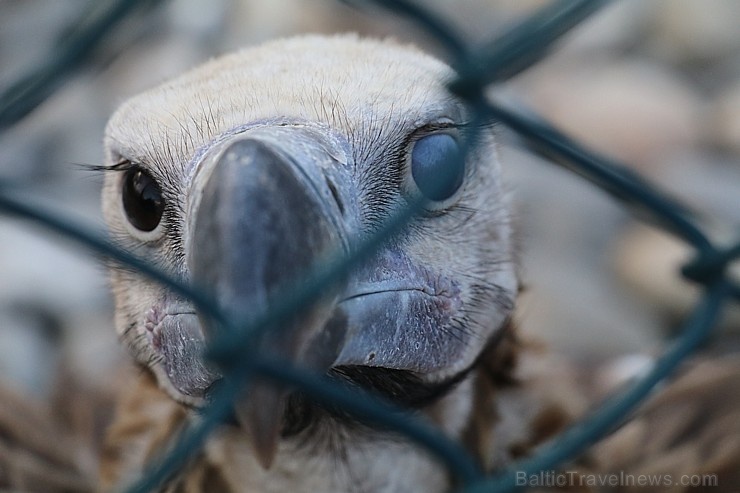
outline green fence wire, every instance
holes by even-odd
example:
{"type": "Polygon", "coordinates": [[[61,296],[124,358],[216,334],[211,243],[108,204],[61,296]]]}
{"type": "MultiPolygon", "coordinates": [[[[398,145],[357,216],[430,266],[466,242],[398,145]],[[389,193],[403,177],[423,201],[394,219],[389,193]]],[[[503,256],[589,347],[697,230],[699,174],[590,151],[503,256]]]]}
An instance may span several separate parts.
{"type": "MultiPolygon", "coordinates": [[[[532,151],[545,156],[585,178],[652,223],[680,238],[694,249],[694,258],[680,270],[684,277],[704,287],[704,293],[682,330],[650,371],[526,459],[488,477],[462,447],[428,425],[372,395],[339,385],[325,377],[250,351],[250,342],[263,331],[314,300],[321,287],[335,282],[397,232],[418,212],[419,203],[397,213],[371,238],[356,247],[351,255],[339,256],[330,264],[316,266],[297,287],[284,292],[278,305],[248,321],[228,319],[204,291],[177,281],[141,259],[119,248],[101,232],[36,204],[26,193],[21,194],[0,180],[0,212],[29,220],[65,236],[114,261],[126,264],[191,300],[204,312],[227,328],[209,347],[207,354],[225,373],[198,423],[183,431],[164,459],[145,474],[141,480],[127,489],[128,493],[143,493],[157,489],[180,469],[198,451],[211,432],[230,415],[235,395],[242,393],[254,374],[297,388],[319,402],[337,406],[368,424],[397,431],[425,447],[449,468],[464,493],[503,492],[515,489],[517,474],[548,471],[575,459],[594,443],[621,424],[652,390],[710,336],[725,303],[740,300],[740,286],[728,276],[728,265],[740,255],[740,243],[718,246],[709,238],[683,206],[628,169],[587,150],[536,116],[520,114],[486,98],[488,85],[508,79],[542,58],[561,36],[610,1],[606,0],[575,0],[557,1],[475,50],[451,26],[418,3],[405,0],[343,0],[357,6],[377,6],[411,20],[435,38],[445,50],[457,76],[447,84],[450,91],[467,104],[473,123],[496,121],[512,129],[528,143],[532,151]]],[[[96,6],[50,55],[48,62],[0,92],[0,131],[12,126],[39,105],[58,88],[64,79],[88,60],[96,45],[138,8],[156,3],[152,0],[113,0],[96,6]]]]}

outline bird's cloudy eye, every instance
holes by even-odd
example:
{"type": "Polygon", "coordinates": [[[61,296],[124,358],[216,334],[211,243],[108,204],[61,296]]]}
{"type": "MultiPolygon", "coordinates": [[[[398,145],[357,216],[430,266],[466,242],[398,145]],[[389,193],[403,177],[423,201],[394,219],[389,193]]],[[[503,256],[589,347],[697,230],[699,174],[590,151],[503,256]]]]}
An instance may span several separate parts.
{"type": "Polygon", "coordinates": [[[461,150],[457,141],[452,135],[444,133],[423,136],[415,142],[411,151],[411,176],[418,190],[426,199],[437,202],[443,201],[452,197],[462,184],[465,171],[465,166],[461,150]]]}
{"type": "Polygon", "coordinates": [[[153,231],[160,223],[164,209],[164,202],[160,187],[152,177],[140,168],[133,168],[126,171],[123,178],[122,197],[124,210],[129,221],[138,230],[146,232],[153,231]]]}

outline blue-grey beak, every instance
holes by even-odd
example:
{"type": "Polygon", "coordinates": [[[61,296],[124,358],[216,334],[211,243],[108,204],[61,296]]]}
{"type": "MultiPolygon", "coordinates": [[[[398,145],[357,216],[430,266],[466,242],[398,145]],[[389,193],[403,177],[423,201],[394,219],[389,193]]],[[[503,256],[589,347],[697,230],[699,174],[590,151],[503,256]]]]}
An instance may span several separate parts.
{"type": "MultiPolygon", "coordinates": [[[[335,157],[343,152],[332,142],[326,141],[325,134],[304,128],[269,127],[246,132],[224,143],[200,173],[206,173],[192,234],[189,262],[194,283],[209,290],[224,311],[239,320],[247,320],[272,308],[281,294],[299,284],[317,265],[347,251],[347,224],[343,212],[348,199],[341,196],[348,188],[342,166],[335,157]]],[[[347,324],[329,324],[343,286],[327,286],[312,306],[300,310],[279,326],[268,328],[252,349],[322,372],[327,371],[336,358],[347,324]]],[[[236,418],[251,436],[259,458],[266,468],[275,455],[284,410],[286,390],[256,380],[249,387],[248,395],[236,404],[236,418]]],[[[220,329],[204,320],[203,328],[207,340],[220,329]]]]}
{"type": "MultiPolygon", "coordinates": [[[[316,128],[310,124],[274,125],[261,126],[228,138],[206,153],[193,180],[189,217],[195,217],[188,234],[187,259],[194,283],[207,288],[226,312],[243,321],[273,308],[279,295],[302,280],[316,267],[353,251],[353,241],[369,233],[362,226],[368,207],[357,184],[348,143],[325,128],[316,128]]],[[[341,280],[319,292],[315,301],[275,327],[268,327],[250,350],[277,357],[324,374],[334,367],[349,376],[355,370],[379,369],[418,375],[431,373],[450,366],[469,342],[467,333],[452,330],[462,305],[458,284],[415,260],[406,249],[402,237],[388,240],[378,251],[341,280]]],[[[276,455],[288,391],[258,380],[250,382],[247,394],[236,405],[236,419],[251,436],[259,460],[268,468],[276,455]]],[[[213,377],[197,359],[204,343],[222,329],[205,319],[201,328],[171,329],[170,340],[185,341],[163,353],[170,379],[181,392],[197,395],[213,377]]],[[[392,207],[380,203],[372,213],[387,213],[392,207]]]]}

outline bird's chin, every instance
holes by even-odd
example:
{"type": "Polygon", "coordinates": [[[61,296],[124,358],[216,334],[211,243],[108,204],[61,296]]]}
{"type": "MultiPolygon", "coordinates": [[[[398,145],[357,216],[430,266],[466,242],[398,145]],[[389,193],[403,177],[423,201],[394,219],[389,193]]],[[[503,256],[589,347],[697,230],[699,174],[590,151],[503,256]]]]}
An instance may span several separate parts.
{"type": "MultiPolygon", "coordinates": [[[[381,262],[369,271],[365,270],[361,282],[349,282],[346,295],[325,305],[329,315],[314,318],[303,318],[285,328],[288,333],[310,329],[300,344],[279,337],[280,332],[267,334],[261,345],[269,355],[273,350],[294,365],[325,374],[336,383],[378,396],[409,410],[421,409],[435,402],[464,378],[470,366],[460,367],[458,363],[465,360],[471,343],[471,332],[465,325],[459,287],[452,281],[417,269],[404,271],[405,277],[391,278],[381,262]],[[284,342],[296,351],[287,351],[284,342]]],[[[205,363],[206,333],[196,312],[175,304],[164,304],[150,311],[145,325],[151,347],[160,361],[152,368],[161,385],[176,401],[195,408],[203,407],[209,400],[209,393],[222,377],[205,363]]],[[[249,390],[234,401],[234,421],[248,436],[259,462],[266,468],[270,468],[276,456],[280,437],[289,437],[326,422],[324,418],[356,425],[356,420],[340,408],[317,404],[308,396],[257,378],[250,381],[249,390]]]]}

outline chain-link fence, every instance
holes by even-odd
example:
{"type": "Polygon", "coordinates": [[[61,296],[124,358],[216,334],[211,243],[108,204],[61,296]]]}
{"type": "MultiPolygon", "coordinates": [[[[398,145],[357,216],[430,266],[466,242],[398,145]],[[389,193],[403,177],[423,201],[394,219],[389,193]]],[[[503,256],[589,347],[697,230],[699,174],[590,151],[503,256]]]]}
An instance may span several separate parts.
{"type": "MultiPolygon", "coordinates": [[[[226,318],[204,292],[181,283],[137,257],[116,247],[105,235],[18,195],[10,186],[0,182],[0,212],[33,221],[77,241],[100,254],[130,266],[193,301],[204,312],[229,329],[209,346],[208,357],[224,371],[223,384],[218,387],[203,414],[203,418],[180,434],[170,453],[127,491],[150,492],[178,471],[200,448],[211,432],[229,416],[236,396],[246,389],[255,374],[298,389],[318,402],[337,406],[364,422],[403,434],[425,447],[449,468],[463,492],[505,492],[514,489],[517,472],[530,474],[553,469],[573,459],[620,424],[648,393],[711,335],[723,305],[740,300],[740,285],[728,276],[728,265],[740,255],[740,243],[721,245],[711,240],[684,206],[673,200],[624,166],[594,154],[535,116],[515,111],[487,97],[488,86],[510,78],[545,56],[549,48],[564,34],[608,2],[604,0],[576,0],[555,2],[478,49],[472,49],[452,27],[421,5],[407,0],[352,0],[352,4],[375,4],[393,15],[407,17],[435,38],[444,50],[457,75],[448,85],[448,90],[467,105],[474,129],[491,120],[509,127],[527,142],[530,149],[583,177],[647,221],[681,239],[694,250],[694,258],[681,269],[681,276],[703,287],[704,294],[676,339],[645,375],[523,461],[514,464],[493,476],[486,476],[464,449],[436,430],[371,395],[339,386],[321,375],[308,373],[283,361],[267,358],[249,349],[265,327],[273,327],[301,307],[314,302],[320,286],[333,283],[402,228],[418,212],[418,203],[395,215],[372,238],[362,243],[354,252],[331,265],[317,268],[294,288],[284,292],[277,307],[246,322],[226,318]]],[[[42,103],[66,78],[89,57],[97,43],[134,9],[154,3],[150,0],[118,0],[94,11],[59,47],[49,62],[0,93],[0,131],[9,128],[42,103]]]]}

